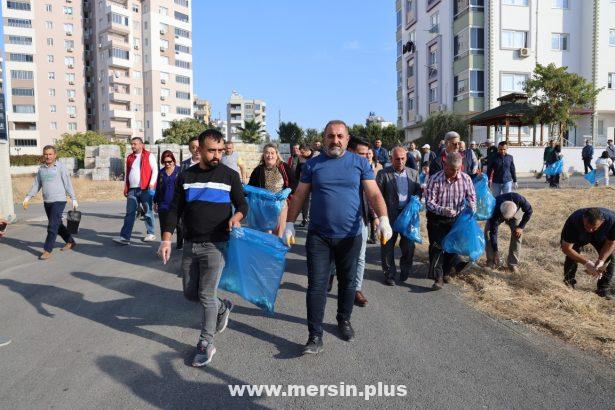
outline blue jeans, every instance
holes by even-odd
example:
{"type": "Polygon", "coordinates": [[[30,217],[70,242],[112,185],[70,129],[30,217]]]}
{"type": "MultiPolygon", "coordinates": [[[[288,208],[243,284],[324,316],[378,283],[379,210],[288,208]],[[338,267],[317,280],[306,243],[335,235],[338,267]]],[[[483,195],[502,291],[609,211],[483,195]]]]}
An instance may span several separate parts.
{"type": "Polygon", "coordinates": [[[363,225],[362,234],[362,242],[359,255],[357,262],[357,272],[355,280],[355,290],[358,291],[362,290],[362,284],[364,275],[366,255],[367,241],[369,237],[368,225],[363,225]]]}
{"type": "Polygon", "coordinates": [[[128,192],[126,209],[126,213],[123,226],[121,230],[120,237],[130,240],[136,217],[136,214],[139,204],[142,204],[145,214],[145,223],[147,231],[147,234],[155,234],[154,221],[154,216],[152,206],[152,197],[147,190],[142,190],[139,188],[131,188],[128,192]]]}
{"type": "Polygon", "coordinates": [[[499,183],[492,183],[492,187],[491,188],[493,196],[496,197],[499,195],[512,192],[513,182],[511,181],[507,181],[509,182],[499,183]]]}
{"type": "Polygon", "coordinates": [[[357,261],[363,240],[363,235],[337,239],[323,237],[313,232],[308,232],[306,244],[308,279],[308,288],[306,296],[308,328],[310,336],[322,336],[323,332],[322,324],[324,316],[327,294],[327,288],[333,261],[335,265],[338,279],[338,299],[337,320],[350,320],[353,308],[355,295],[355,280],[357,273],[357,261]]]}
{"type": "Polygon", "coordinates": [[[48,252],[52,252],[58,233],[66,243],[72,243],[74,240],[62,221],[62,214],[66,205],[66,201],[61,202],[44,202],[44,208],[48,219],[47,236],[44,245],[44,250],[48,252]]]}

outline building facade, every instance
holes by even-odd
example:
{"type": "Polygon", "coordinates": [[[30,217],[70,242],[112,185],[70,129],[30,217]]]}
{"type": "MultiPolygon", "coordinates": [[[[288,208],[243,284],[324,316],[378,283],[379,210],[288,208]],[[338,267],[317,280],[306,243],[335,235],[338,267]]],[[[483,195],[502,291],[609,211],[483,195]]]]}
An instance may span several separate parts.
{"type": "Polygon", "coordinates": [[[3,80],[3,66],[4,62],[2,57],[0,55],[0,143],[6,143],[8,139],[8,136],[6,128],[6,117],[5,108],[6,110],[5,101],[3,80]]]}
{"type": "Polygon", "coordinates": [[[200,99],[195,94],[193,102],[193,106],[194,118],[199,121],[208,124],[211,122],[211,105],[209,101],[205,99],[200,99]]]}
{"type": "Polygon", "coordinates": [[[227,134],[229,139],[233,141],[240,140],[239,136],[240,132],[239,128],[244,126],[246,120],[254,120],[262,125],[262,129],[266,129],[266,104],[263,100],[253,99],[245,99],[234,90],[227,105],[227,134]]]}
{"type": "MultiPolygon", "coordinates": [[[[569,130],[569,144],[581,144],[585,136],[592,136],[595,144],[602,144],[615,133],[615,66],[615,23],[606,16],[615,16],[615,1],[605,0],[398,0],[396,4],[397,18],[397,74],[398,126],[405,129],[407,140],[419,138],[422,124],[432,114],[441,111],[451,111],[467,117],[498,106],[497,97],[514,92],[522,92],[524,83],[531,75],[537,63],[567,66],[569,71],[581,75],[598,88],[605,88],[599,95],[593,114],[580,117],[576,128],[569,130]]],[[[524,142],[532,140],[530,129],[521,127],[524,142]]],[[[477,130],[482,140],[487,137],[485,130],[477,130]]],[[[518,130],[512,130],[512,134],[517,136],[518,130]]]]}
{"type": "Polygon", "coordinates": [[[173,119],[192,118],[193,72],[192,61],[191,6],[189,0],[94,0],[80,1],[19,0],[2,2],[7,79],[7,121],[12,154],[39,153],[42,146],[54,143],[62,134],[93,130],[115,139],[127,139],[138,135],[150,143],[160,138],[173,119]]]}

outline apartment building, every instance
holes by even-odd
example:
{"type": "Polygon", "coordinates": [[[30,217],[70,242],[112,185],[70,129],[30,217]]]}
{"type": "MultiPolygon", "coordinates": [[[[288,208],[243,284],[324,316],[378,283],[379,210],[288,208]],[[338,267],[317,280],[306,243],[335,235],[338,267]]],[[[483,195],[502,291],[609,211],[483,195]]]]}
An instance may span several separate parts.
{"type": "Polygon", "coordinates": [[[239,140],[239,127],[243,127],[246,120],[254,120],[261,124],[263,129],[266,129],[266,104],[264,101],[256,99],[245,99],[234,90],[227,105],[227,134],[229,139],[234,141],[239,140]]]}
{"type": "Polygon", "coordinates": [[[3,60],[0,56],[0,192],[3,192],[0,196],[0,217],[11,220],[15,217],[10,171],[9,148],[7,137],[5,118],[5,103],[3,83],[3,60]]]}
{"type": "Polygon", "coordinates": [[[94,130],[112,138],[123,139],[139,136],[151,143],[160,138],[173,119],[192,118],[193,72],[192,61],[191,6],[189,0],[24,0],[12,1],[2,0],[7,79],[6,86],[7,124],[12,154],[38,154],[43,145],[54,143],[63,133],[94,130]]]}
{"type": "MultiPolygon", "coordinates": [[[[581,144],[584,136],[592,136],[595,144],[602,144],[615,133],[615,21],[615,0],[398,0],[396,4],[397,18],[397,74],[398,126],[405,129],[408,141],[420,137],[422,122],[432,114],[439,111],[452,111],[468,117],[499,105],[497,98],[510,93],[523,91],[524,82],[530,77],[537,63],[567,66],[569,71],[579,74],[599,88],[605,87],[598,97],[593,114],[581,117],[576,128],[570,130],[569,139],[572,144],[581,144]]],[[[531,130],[522,127],[522,141],[531,141],[531,130]]],[[[478,134],[486,138],[486,130],[477,129],[478,134]]],[[[512,130],[514,136],[519,130],[512,130]]]]}
{"type": "Polygon", "coordinates": [[[225,140],[227,140],[228,124],[226,120],[222,120],[221,118],[217,118],[212,120],[211,124],[223,134],[225,140]]]}
{"type": "Polygon", "coordinates": [[[6,143],[8,139],[8,135],[6,129],[6,123],[5,102],[3,81],[3,66],[4,62],[2,57],[0,55],[0,143],[6,143]]]}
{"type": "Polygon", "coordinates": [[[199,121],[208,124],[211,122],[211,105],[209,101],[205,99],[200,99],[195,94],[193,102],[193,106],[194,118],[199,121]]]}

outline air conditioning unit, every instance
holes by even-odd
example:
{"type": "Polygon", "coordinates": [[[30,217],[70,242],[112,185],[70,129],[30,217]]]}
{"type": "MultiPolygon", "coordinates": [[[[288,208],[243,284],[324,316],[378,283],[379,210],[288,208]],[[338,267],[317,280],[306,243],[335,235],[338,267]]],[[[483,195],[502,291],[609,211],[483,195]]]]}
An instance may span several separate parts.
{"type": "Polygon", "coordinates": [[[68,100],[70,102],[74,102],[75,100],[75,98],[73,97],[69,97],[68,100]]]}
{"type": "Polygon", "coordinates": [[[70,114],[69,117],[72,118],[76,118],[76,114],[70,114]]]}
{"type": "Polygon", "coordinates": [[[66,36],[72,36],[73,32],[72,34],[72,31],[66,31],[66,36]]]}
{"type": "Polygon", "coordinates": [[[164,95],[159,98],[162,100],[166,100],[166,95],[165,97],[164,95]]]}
{"type": "Polygon", "coordinates": [[[166,48],[164,46],[160,46],[160,51],[164,52],[165,50],[166,52],[166,48]]]}
{"type": "Polygon", "coordinates": [[[73,80],[69,80],[68,83],[70,85],[74,85],[75,83],[73,80]]]}
{"type": "Polygon", "coordinates": [[[66,3],[72,3],[72,0],[66,0],[66,3]]]}
{"type": "Polygon", "coordinates": [[[161,35],[165,35],[166,33],[167,32],[163,29],[159,29],[161,30],[159,31],[161,35]]]}
{"type": "Polygon", "coordinates": [[[135,44],[134,47],[135,50],[138,50],[139,49],[139,45],[135,44]]]}
{"type": "Polygon", "coordinates": [[[102,43],[98,43],[98,47],[100,50],[103,46],[103,44],[102,43]]]}
{"type": "Polygon", "coordinates": [[[68,52],[72,52],[71,53],[75,50],[71,47],[69,47],[65,50],[68,52]]]}
{"type": "Polygon", "coordinates": [[[114,71],[115,78],[120,78],[120,73],[116,71],[115,73],[114,71]]]}
{"type": "Polygon", "coordinates": [[[528,48],[522,48],[520,49],[519,50],[519,56],[522,58],[526,58],[530,56],[531,52],[532,51],[528,48]]]}
{"type": "Polygon", "coordinates": [[[165,117],[167,115],[165,114],[167,113],[163,112],[162,111],[161,116],[165,117]]]}
{"type": "Polygon", "coordinates": [[[69,69],[73,69],[74,67],[74,65],[73,64],[69,64],[67,65],[69,69]]]}
{"type": "Polygon", "coordinates": [[[435,34],[439,32],[439,26],[440,25],[436,24],[432,26],[428,29],[429,33],[435,34]]]}
{"type": "Polygon", "coordinates": [[[166,84],[167,83],[166,79],[161,79],[161,84],[166,84]]]}

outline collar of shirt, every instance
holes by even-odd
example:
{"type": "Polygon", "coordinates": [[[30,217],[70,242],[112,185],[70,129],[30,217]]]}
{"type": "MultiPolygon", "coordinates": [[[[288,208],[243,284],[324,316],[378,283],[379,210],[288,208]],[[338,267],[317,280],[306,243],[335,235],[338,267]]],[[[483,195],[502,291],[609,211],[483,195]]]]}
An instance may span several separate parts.
{"type": "Polygon", "coordinates": [[[394,169],[394,172],[396,176],[407,176],[407,173],[405,168],[400,172],[398,172],[398,171],[394,169]]]}

